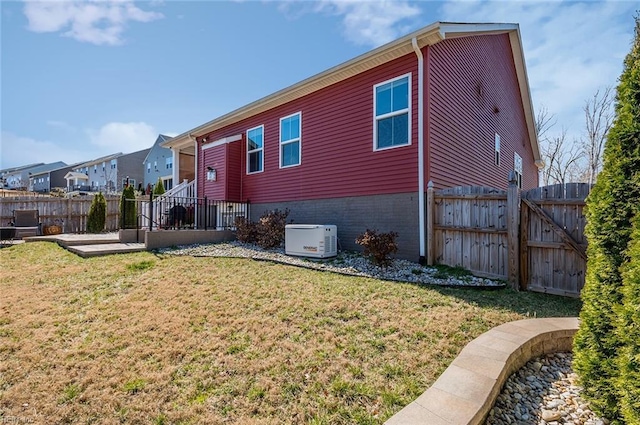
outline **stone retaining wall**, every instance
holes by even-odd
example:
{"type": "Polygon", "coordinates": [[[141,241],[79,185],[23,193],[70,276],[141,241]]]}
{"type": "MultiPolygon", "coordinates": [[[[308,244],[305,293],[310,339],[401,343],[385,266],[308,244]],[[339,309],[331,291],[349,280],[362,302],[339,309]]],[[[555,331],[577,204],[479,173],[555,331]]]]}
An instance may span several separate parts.
{"type": "Polygon", "coordinates": [[[503,324],[481,335],[469,343],[433,385],[419,397],[387,421],[388,425],[407,425],[416,424],[439,425],[468,425],[483,424],[498,395],[507,378],[532,358],[554,352],[571,351],[573,338],[578,328],[578,318],[547,318],[543,319],[527,319],[503,324]]]}

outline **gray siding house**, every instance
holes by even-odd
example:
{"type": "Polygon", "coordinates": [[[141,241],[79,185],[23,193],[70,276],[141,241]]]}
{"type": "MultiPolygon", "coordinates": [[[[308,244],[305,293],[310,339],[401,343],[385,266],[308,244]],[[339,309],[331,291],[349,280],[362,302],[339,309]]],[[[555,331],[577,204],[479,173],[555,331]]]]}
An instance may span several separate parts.
{"type": "Polygon", "coordinates": [[[44,165],[44,163],[35,163],[31,164],[19,166],[2,169],[0,169],[0,187],[5,189],[9,188],[8,180],[16,180],[13,176],[20,175],[21,171],[30,168],[37,166],[44,165]]]}
{"type": "Polygon", "coordinates": [[[144,170],[144,176],[143,187],[151,189],[155,186],[159,178],[163,181],[164,188],[169,191],[173,186],[173,153],[171,149],[162,147],[160,144],[165,142],[171,139],[171,137],[160,134],[144,160],[143,164],[144,170]]]}
{"type": "Polygon", "coordinates": [[[79,164],[75,164],[73,165],[68,165],[51,170],[32,173],[29,180],[29,190],[34,192],[45,193],[49,193],[52,189],[57,188],[65,189],[66,185],[65,175],[79,164]]]}
{"type": "Polygon", "coordinates": [[[26,168],[20,168],[15,171],[7,173],[4,177],[7,188],[12,189],[31,190],[30,183],[31,178],[33,175],[59,168],[68,165],[61,161],[47,164],[42,164],[26,168]]]}
{"type": "Polygon", "coordinates": [[[145,149],[140,151],[127,154],[118,153],[95,159],[81,164],[74,168],[72,172],[67,173],[68,191],[77,190],[115,192],[121,192],[127,182],[136,188],[141,188],[144,177],[141,164],[143,160],[147,155],[150,149],[145,149]]]}

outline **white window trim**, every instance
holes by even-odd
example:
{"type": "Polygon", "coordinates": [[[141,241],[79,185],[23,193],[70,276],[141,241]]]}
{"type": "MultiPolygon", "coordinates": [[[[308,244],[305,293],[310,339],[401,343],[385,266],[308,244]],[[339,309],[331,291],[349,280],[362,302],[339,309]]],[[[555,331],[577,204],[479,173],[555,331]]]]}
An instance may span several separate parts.
{"type": "Polygon", "coordinates": [[[382,151],[391,149],[400,148],[412,145],[412,78],[412,74],[410,71],[409,73],[378,83],[373,86],[373,151],[382,151]],[[378,117],[376,114],[377,100],[376,91],[377,87],[394,82],[404,78],[408,78],[408,107],[405,109],[384,114],[378,117]],[[377,147],[378,136],[377,131],[377,122],[379,119],[383,119],[403,114],[408,112],[408,143],[403,145],[390,146],[381,148],[377,147]]]}
{"type": "Polygon", "coordinates": [[[264,125],[260,125],[249,129],[246,132],[246,144],[247,148],[246,159],[246,174],[249,175],[254,174],[258,174],[264,172],[264,154],[265,136],[264,125]],[[259,149],[249,150],[249,132],[253,131],[261,128],[262,134],[262,147],[259,149]],[[250,160],[249,162],[250,153],[257,152],[262,151],[261,159],[260,170],[251,172],[249,169],[250,160]]]}
{"type": "Polygon", "coordinates": [[[514,152],[514,171],[516,176],[518,188],[522,189],[523,182],[522,184],[523,177],[523,166],[522,157],[516,152],[514,152]]]}
{"type": "Polygon", "coordinates": [[[301,165],[302,149],[302,111],[297,112],[280,118],[279,125],[279,168],[284,169],[299,166],[301,165]],[[282,121],[295,116],[299,114],[299,138],[287,140],[284,144],[282,141],[282,121]],[[282,149],[284,145],[297,142],[299,143],[299,160],[297,164],[293,164],[285,166],[282,165],[282,149]]]}
{"type": "Polygon", "coordinates": [[[494,150],[495,148],[494,155],[494,162],[495,166],[500,166],[501,158],[500,148],[501,142],[501,138],[499,134],[495,132],[494,141],[494,150]]]}

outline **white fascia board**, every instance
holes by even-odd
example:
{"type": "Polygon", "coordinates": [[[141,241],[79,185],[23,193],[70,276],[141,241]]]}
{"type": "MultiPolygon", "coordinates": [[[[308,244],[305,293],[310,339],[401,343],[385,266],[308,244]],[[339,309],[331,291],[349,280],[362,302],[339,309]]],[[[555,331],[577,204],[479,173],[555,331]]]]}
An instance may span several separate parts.
{"type": "MultiPolygon", "coordinates": [[[[195,137],[201,136],[238,121],[255,115],[319,90],[323,88],[398,58],[404,55],[413,53],[412,39],[416,38],[419,48],[435,44],[445,39],[466,36],[517,32],[519,41],[519,24],[507,23],[466,23],[436,22],[412,33],[377,48],[274,93],[214,119],[162,143],[162,147],[185,147],[195,137]]],[[[534,152],[539,150],[535,141],[536,146],[534,152]]]]}
{"type": "Polygon", "coordinates": [[[218,146],[238,141],[242,139],[242,134],[237,134],[239,135],[230,136],[202,145],[201,149],[204,150],[218,146]]]}

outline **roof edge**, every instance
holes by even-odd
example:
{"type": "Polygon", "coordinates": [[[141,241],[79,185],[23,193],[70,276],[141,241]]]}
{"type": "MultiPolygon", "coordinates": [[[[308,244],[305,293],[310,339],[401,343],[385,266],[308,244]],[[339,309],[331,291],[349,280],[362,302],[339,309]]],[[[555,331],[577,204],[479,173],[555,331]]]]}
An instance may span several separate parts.
{"type": "Polygon", "coordinates": [[[540,152],[535,131],[533,109],[518,23],[462,23],[438,21],[379,47],[280,90],[200,125],[161,143],[162,148],[179,148],[191,146],[195,137],[201,136],[233,123],[271,109],[319,90],[363,72],[413,52],[411,40],[415,38],[420,48],[438,43],[443,40],[474,35],[491,35],[509,33],[525,116],[535,161],[540,161],[540,152]]]}

